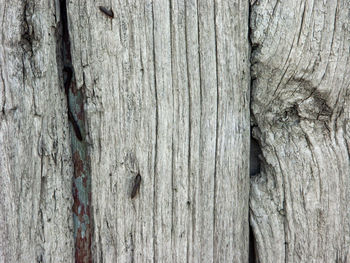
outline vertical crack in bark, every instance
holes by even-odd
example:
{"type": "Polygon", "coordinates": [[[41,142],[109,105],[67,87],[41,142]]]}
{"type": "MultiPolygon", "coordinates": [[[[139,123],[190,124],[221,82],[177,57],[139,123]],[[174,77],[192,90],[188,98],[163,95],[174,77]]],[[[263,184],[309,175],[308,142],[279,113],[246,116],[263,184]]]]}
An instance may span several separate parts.
{"type": "Polygon", "coordinates": [[[249,263],[257,263],[256,250],[256,243],[254,235],[251,224],[249,227],[249,259],[249,263]]]}
{"type": "MultiPolygon", "coordinates": [[[[198,71],[199,77],[198,75],[199,81],[199,121],[198,125],[199,129],[198,136],[200,142],[202,139],[202,131],[203,105],[202,82],[202,76],[201,63],[202,59],[200,49],[200,42],[201,44],[200,38],[201,34],[200,19],[201,12],[200,11],[200,5],[199,7],[200,0],[196,0],[197,16],[197,29],[198,51],[198,71]]],[[[196,173],[196,181],[194,197],[193,212],[192,223],[193,239],[194,241],[196,237],[199,241],[200,249],[202,249],[201,244],[201,237],[196,232],[198,231],[197,227],[200,223],[200,219],[197,216],[198,211],[200,211],[201,199],[200,201],[201,196],[198,194],[202,192],[202,186],[199,182],[199,179],[202,173],[202,167],[200,164],[196,173]]],[[[198,158],[201,159],[202,148],[202,144],[199,142],[198,151],[198,158]]],[[[200,259],[202,253],[200,251],[200,259]]],[[[195,254],[194,250],[192,253],[195,254]]]]}
{"type": "MultiPolygon", "coordinates": [[[[175,212],[175,194],[176,190],[175,189],[174,174],[175,170],[174,153],[175,152],[174,145],[174,130],[172,130],[171,153],[171,194],[172,192],[171,201],[171,247],[175,247],[174,239],[175,241],[175,228],[177,228],[176,222],[174,222],[174,218],[176,217],[175,212]]],[[[173,116],[172,123],[173,127],[176,127],[175,121],[176,115],[174,107],[174,88],[173,90],[174,84],[174,80],[173,57],[173,28],[172,30],[173,23],[172,10],[173,6],[171,1],[169,1],[169,18],[170,50],[170,63],[171,81],[172,93],[173,99],[172,97],[173,109],[173,116]]],[[[174,253],[172,256],[172,260],[174,260],[174,253]]]]}
{"type": "Polygon", "coordinates": [[[154,1],[152,4],[152,30],[153,52],[154,81],[155,99],[156,108],[155,117],[156,121],[155,126],[155,144],[154,149],[155,153],[154,160],[154,167],[153,188],[154,188],[153,195],[153,249],[153,262],[157,262],[156,243],[156,236],[157,238],[155,226],[156,222],[155,216],[157,211],[156,191],[155,190],[157,181],[156,179],[157,165],[157,161],[158,155],[157,157],[158,141],[158,120],[159,116],[158,109],[158,100],[157,87],[156,70],[156,66],[155,37],[155,25],[154,19],[155,21],[154,10],[154,1]]]}
{"type": "MultiPolygon", "coordinates": [[[[134,234],[130,233],[130,240],[131,244],[130,242],[131,254],[131,263],[134,263],[135,261],[135,245],[133,237],[133,235],[134,234]]],[[[103,262],[102,260],[101,262],[103,262]]]]}
{"type": "MultiPolygon", "coordinates": [[[[250,158],[249,163],[250,171],[249,169],[250,176],[258,175],[256,174],[260,173],[260,164],[258,156],[259,153],[261,153],[261,150],[259,146],[258,141],[254,139],[251,135],[250,146],[250,158]]],[[[251,122],[255,123],[254,118],[251,107],[252,101],[252,91],[254,79],[252,76],[252,55],[254,51],[256,48],[253,44],[251,40],[252,30],[250,25],[251,21],[251,12],[252,6],[255,2],[254,0],[254,2],[250,4],[249,8],[248,21],[249,25],[248,34],[248,39],[250,46],[250,99],[250,114],[251,122]]],[[[252,127],[251,125],[251,134],[252,134],[253,125],[252,127]]]]}
{"type": "Polygon", "coordinates": [[[215,0],[213,4],[214,20],[214,27],[215,49],[215,58],[216,80],[216,112],[215,143],[215,152],[214,175],[214,184],[213,188],[214,193],[213,208],[213,255],[214,259],[216,258],[217,248],[217,240],[215,236],[216,230],[216,218],[217,210],[216,206],[217,192],[217,173],[218,151],[218,144],[219,122],[219,98],[220,100],[219,93],[219,75],[218,68],[219,64],[218,59],[218,51],[217,46],[218,42],[216,17],[217,13],[216,5],[216,1],[215,0]]]}
{"type": "Polygon", "coordinates": [[[73,162],[74,166],[73,189],[72,188],[74,202],[73,207],[73,216],[75,247],[75,262],[92,262],[91,241],[92,232],[91,229],[92,223],[90,215],[91,193],[91,182],[89,157],[87,154],[87,144],[84,138],[85,132],[84,125],[85,121],[84,106],[84,98],[83,89],[78,89],[75,79],[70,46],[67,11],[67,4],[66,0],[59,0],[60,6],[60,33],[58,36],[58,47],[57,58],[59,70],[58,71],[61,75],[61,81],[63,77],[65,93],[67,97],[67,116],[70,124],[71,144],[73,162]]]}
{"type": "MultiPolygon", "coordinates": [[[[253,126],[251,126],[250,148],[249,167],[249,173],[251,177],[256,176],[260,174],[261,165],[259,157],[262,153],[260,146],[257,140],[253,138],[252,134],[252,130],[253,126]]],[[[250,84],[250,116],[254,121],[254,117],[251,109],[252,95],[252,91],[254,79],[252,76],[252,57],[253,51],[258,47],[253,45],[251,38],[252,34],[251,22],[251,18],[252,6],[255,4],[256,0],[251,0],[249,5],[248,24],[249,28],[248,29],[248,39],[250,46],[250,79],[251,77],[250,84]]],[[[250,214],[249,217],[249,253],[248,255],[249,259],[249,263],[258,263],[258,257],[256,245],[256,241],[254,235],[254,230],[251,224],[250,219],[250,214]]]]}
{"type": "MultiPolygon", "coordinates": [[[[188,29],[187,24],[188,26],[187,15],[187,5],[186,2],[184,6],[185,18],[185,36],[186,50],[185,48],[186,56],[186,70],[188,85],[187,92],[188,90],[188,157],[187,170],[188,168],[187,174],[188,178],[187,179],[188,184],[187,189],[187,208],[189,209],[191,205],[192,200],[194,199],[191,195],[191,191],[190,187],[191,183],[191,143],[192,138],[191,135],[192,130],[191,119],[192,115],[191,94],[191,89],[192,87],[190,81],[189,63],[188,44],[189,43],[188,36],[188,29]]],[[[187,232],[186,256],[186,262],[189,262],[190,252],[190,231],[187,232]]],[[[189,215],[188,220],[188,226],[192,225],[191,224],[191,219],[193,218],[193,214],[192,214],[192,218],[189,215]]],[[[192,213],[193,213],[193,210],[192,208],[192,213]]]]}
{"type": "Polygon", "coordinates": [[[2,92],[3,92],[2,101],[2,108],[1,110],[3,115],[5,115],[6,101],[6,83],[3,76],[3,70],[1,67],[0,74],[1,81],[3,85],[2,92]]]}

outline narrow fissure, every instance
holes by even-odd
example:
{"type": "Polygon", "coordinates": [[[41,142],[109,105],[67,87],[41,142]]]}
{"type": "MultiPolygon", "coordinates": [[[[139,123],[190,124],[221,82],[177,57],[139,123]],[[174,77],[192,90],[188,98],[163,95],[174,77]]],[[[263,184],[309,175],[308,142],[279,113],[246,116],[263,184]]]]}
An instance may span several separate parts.
{"type": "MultiPolygon", "coordinates": [[[[250,178],[257,176],[260,174],[260,161],[259,156],[261,153],[261,149],[258,143],[258,141],[251,136],[250,145],[250,178]]],[[[249,217],[249,263],[257,263],[256,244],[253,229],[250,223],[250,214],[249,217]]]]}
{"type": "Polygon", "coordinates": [[[256,263],[258,262],[256,256],[256,244],[253,231],[252,228],[251,224],[249,227],[249,263],[256,263]]]}
{"type": "Polygon", "coordinates": [[[217,18],[217,14],[216,5],[215,0],[213,4],[214,20],[214,25],[215,47],[215,59],[216,81],[216,87],[217,91],[216,104],[216,123],[215,132],[216,136],[215,141],[215,154],[214,177],[214,185],[213,189],[214,193],[213,208],[213,255],[215,259],[218,250],[217,246],[217,240],[215,236],[216,230],[216,220],[217,210],[216,206],[217,192],[217,166],[218,158],[219,154],[218,154],[219,124],[219,108],[220,102],[219,75],[220,77],[218,67],[219,67],[218,54],[218,47],[217,49],[218,42],[217,23],[216,25],[217,18]]]}
{"type": "Polygon", "coordinates": [[[63,76],[63,80],[65,92],[67,99],[67,115],[69,126],[71,141],[71,149],[74,168],[72,192],[73,196],[73,226],[75,246],[75,262],[83,263],[92,262],[91,244],[92,240],[92,224],[90,216],[91,192],[91,182],[89,157],[87,151],[87,144],[84,137],[85,135],[84,92],[84,87],[77,87],[74,73],[74,69],[72,61],[68,24],[67,9],[67,4],[66,0],[59,0],[60,6],[60,33],[57,37],[58,47],[57,57],[59,68],[58,72],[63,76]]]}
{"type": "MultiPolygon", "coordinates": [[[[154,168],[153,187],[155,188],[157,184],[157,175],[156,177],[157,172],[158,150],[158,123],[159,119],[158,104],[157,82],[156,67],[156,61],[155,38],[155,26],[154,22],[155,18],[154,11],[154,1],[152,4],[152,31],[153,51],[152,49],[153,55],[153,60],[154,80],[153,78],[154,83],[154,87],[155,105],[156,105],[155,110],[155,135],[154,152],[155,150],[154,157],[154,165],[153,170],[154,168]]],[[[157,243],[156,223],[156,219],[155,216],[157,212],[158,207],[157,206],[157,200],[156,191],[153,191],[153,217],[152,222],[153,244],[152,243],[153,249],[153,262],[157,262],[158,258],[158,254],[156,249],[157,243]]]]}
{"type": "MultiPolygon", "coordinates": [[[[251,179],[256,176],[260,175],[261,166],[261,162],[259,157],[262,153],[258,140],[252,137],[252,132],[253,128],[258,130],[257,124],[255,122],[251,107],[252,97],[252,92],[254,80],[254,76],[252,76],[252,55],[255,49],[259,48],[254,45],[251,38],[252,34],[251,22],[252,8],[256,1],[252,0],[249,4],[248,25],[248,39],[250,46],[250,117],[253,122],[251,121],[256,126],[251,126],[250,143],[250,147],[249,170],[249,174],[251,179]]],[[[254,234],[253,228],[250,222],[250,213],[249,216],[249,253],[248,255],[249,259],[249,263],[258,263],[258,256],[256,248],[256,242],[254,234]]]]}

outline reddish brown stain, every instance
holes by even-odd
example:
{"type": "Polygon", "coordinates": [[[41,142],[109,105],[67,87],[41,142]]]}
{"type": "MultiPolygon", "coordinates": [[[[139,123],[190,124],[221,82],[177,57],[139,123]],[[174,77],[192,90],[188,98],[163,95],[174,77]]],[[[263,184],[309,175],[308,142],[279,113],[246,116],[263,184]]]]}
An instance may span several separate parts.
{"type": "Polygon", "coordinates": [[[78,191],[74,183],[73,184],[73,196],[74,200],[73,207],[73,213],[76,215],[78,215],[78,209],[80,205],[80,201],[78,197],[78,191]]]}
{"type": "Polygon", "coordinates": [[[87,225],[87,229],[86,229],[84,237],[82,237],[81,229],[78,229],[78,231],[76,241],[75,260],[76,263],[92,263],[91,246],[91,240],[90,225],[87,225]]]}
{"type": "Polygon", "coordinates": [[[81,209],[79,214],[77,214],[80,222],[83,223],[84,222],[84,218],[85,210],[84,204],[81,204],[81,209]]]}
{"type": "Polygon", "coordinates": [[[83,161],[82,161],[78,152],[75,152],[73,155],[74,171],[74,177],[77,178],[81,176],[84,171],[83,161]]]}
{"type": "Polygon", "coordinates": [[[77,87],[76,89],[75,81],[73,82],[72,83],[71,87],[70,87],[72,92],[74,95],[75,97],[77,95],[78,91],[77,87]]]}
{"type": "Polygon", "coordinates": [[[84,177],[82,181],[83,182],[83,186],[86,188],[87,187],[87,183],[88,179],[87,177],[84,177]]]}

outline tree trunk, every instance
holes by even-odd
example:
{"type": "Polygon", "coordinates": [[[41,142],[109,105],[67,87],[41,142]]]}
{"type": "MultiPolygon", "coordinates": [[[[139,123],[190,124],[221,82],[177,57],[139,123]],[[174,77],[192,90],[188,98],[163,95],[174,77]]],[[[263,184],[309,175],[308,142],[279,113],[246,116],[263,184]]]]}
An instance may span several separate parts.
{"type": "Polygon", "coordinates": [[[259,262],[350,262],[349,250],[350,246],[350,204],[350,167],[349,156],[350,148],[349,103],[350,65],[349,61],[350,29],[349,17],[350,2],[345,0],[333,1],[266,1],[258,1],[253,5],[251,14],[252,66],[252,111],[256,127],[253,128],[253,134],[259,140],[263,154],[262,173],[252,180],[250,205],[251,211],[251,223],[255,234],[259,262]]]}

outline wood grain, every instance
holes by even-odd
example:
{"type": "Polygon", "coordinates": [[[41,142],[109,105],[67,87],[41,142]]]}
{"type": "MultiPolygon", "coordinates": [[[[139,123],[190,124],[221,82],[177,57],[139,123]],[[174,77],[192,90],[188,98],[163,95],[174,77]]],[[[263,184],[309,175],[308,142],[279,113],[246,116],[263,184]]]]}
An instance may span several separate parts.
{"type": "Polygon", "coordinates": [[[252,64],[252,110],[257,127],[253,129],[254,136],[260,140],[264,159],[261,174],[252,181],[250,206],[251,210],[251,220],[257,244],[259,262],[349,262],[350,234],[349,230],[350,167],[349,154],[350,150],[349,105],[350,66],[349,61],[350,31],[349,17],[350,3],[344,0],[334,1],[289,1],[257,0],[253,6],[251,16],[252,64]]]}
{"type": "Polygon", "coordinates": [[[248,2],[243,0],[225,1],[111,1],[111,7],[114,11],[114,19],[106,21],[94,4],[70,2],[68,7],[72,34],[72,56],[78,87],[85,87],[87,100],[85,106],[89,134],[87,139],[90,143],[94,229],[94,253],[96,262],[208,262],[212,261],[231,262],[248,262],[249,139],[250,135],[249,110],[249,82],[248,2]],[[142,176],[142,184],[138,198],[130,199],[130,184],[138,170],[142,176]]]}
{"type": "Polygon", "coordinates": [[[72,165],[66,101],[62,76],[58,69],[64,65],[58,65],[57,38],[59,34],[59,13],[52,1],[6,1],[0,3],[0,25],[2,33],[0,35],[0,172],[0,262],[74,262],[74,246],[72,228],[72,165]]]}

